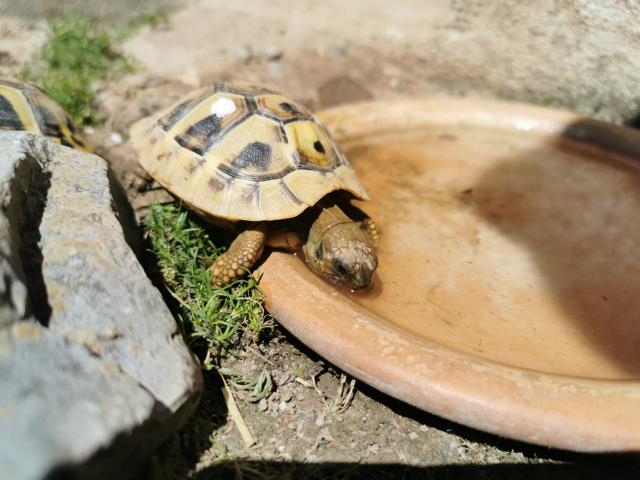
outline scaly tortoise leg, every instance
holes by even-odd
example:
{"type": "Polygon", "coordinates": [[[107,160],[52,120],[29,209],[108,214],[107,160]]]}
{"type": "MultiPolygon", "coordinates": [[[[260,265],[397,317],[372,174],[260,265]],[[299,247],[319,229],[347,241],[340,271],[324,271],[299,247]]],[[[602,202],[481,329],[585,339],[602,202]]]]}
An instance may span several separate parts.
{"type": "Polygon", "coordinates": [[[377,226],[373,220],[369,218],[366,219],[361,222],[361,226],[362,228],[367,231],[371,238],[375,247],[378,247],[379,243],[379,236],[380,238],[379,232],[377,226]]]}
{"type": "Polygon", "coordinates": [[[221,255],[209,268],[213,285],[217,287],[222,287],[245,275],[248,271],[260,257],[264,248],[266,241],[266,226],[263,224],[256,224],[249,227],[238,235],[233,241],[226,252],[221,255]]]}

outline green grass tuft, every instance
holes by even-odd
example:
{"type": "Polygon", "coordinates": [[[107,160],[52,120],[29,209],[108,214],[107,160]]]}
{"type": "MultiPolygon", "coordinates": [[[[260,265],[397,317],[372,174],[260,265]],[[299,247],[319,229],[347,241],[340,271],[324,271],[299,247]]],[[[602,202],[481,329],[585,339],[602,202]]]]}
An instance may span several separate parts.
{"type": "Polygon", "coordinates": [[[41,48],[36,64],[23,72],[24,77],[42,87],[50,97],[65,109],[79,126],[95,120],[92,107],[95,93],[91,85],[97,80],[104,80],[132,70],[132,64],[123,56],[117,53],[113,47],[114,39],[112,34],[101,29],[93,21],[73,14],[50,20],[48,37],[41,48]]]}
{"type": "Polygon", "coordinates": [[[216,247],[211,240],[206,229],[191,217],[187,211],[175,205],[151,205],[151,213],[145,222],[152,249],[156,255],[162,275],[169,290],[179,304],[179,318],[183,332],[190,344],[201,344],[207,351],[203,364],[206,370],[218,366],[220,358],[233,350],[243,330],[248,329],[256,339],[266,330],[271,328],[266,316],[263,304],[263,294],[258,285],[259,279],[252,274],[221,289],[213,287],[208,270],[209,265],[220,255],[223,249],[216,247]]]}

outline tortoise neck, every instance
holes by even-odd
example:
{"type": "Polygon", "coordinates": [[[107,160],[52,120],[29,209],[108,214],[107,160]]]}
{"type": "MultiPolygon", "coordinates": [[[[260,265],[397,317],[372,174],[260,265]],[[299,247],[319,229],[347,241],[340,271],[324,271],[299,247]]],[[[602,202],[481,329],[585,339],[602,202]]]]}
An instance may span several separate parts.
{"type": "Polygon", "coordinates": [[[354,222],[343,211],[341,208],[336,205],[326,206],[322,208],[316,220],[313,225],[314,230],[318,231],[321,236],[327,231],[333,227],[340,224],[350,223],[354,222]]]}

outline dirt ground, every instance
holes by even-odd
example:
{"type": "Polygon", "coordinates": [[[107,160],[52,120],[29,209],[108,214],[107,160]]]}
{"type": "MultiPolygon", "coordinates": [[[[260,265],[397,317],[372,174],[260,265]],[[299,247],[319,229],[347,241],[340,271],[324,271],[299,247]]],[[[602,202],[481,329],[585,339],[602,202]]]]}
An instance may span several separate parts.
{"type": "MultiPolygon", "coordinates": [[[[267,344],[249,346],[240,358],[230,359],[227,366],[254,377],[267,368],[276,385],[268,399],[251,403],[246,392],[235,391],[238,408],[256,440],[255,446],[246,447],[235,424],[230,421],[221,394],[220,380],[213,374],[206,374],[206,387],[200,406],[190,423],[163,446],[140,474],[147,478],[469,478],[608,478],[622,466],[629,474],[637,467],[633,458],[577,455],[513,442],[448,422],[388,397],[358,382],[352,402],[342,409],[334,406],[342,374],[279,328],[267,344]]],[[[425,39],[421,23],[413,19],[411,12],[424,6],[424,1],[407,0],[400,9],[379,0],[369,2],[259,1],[233,2],[192,0],[169,6],[167,18],[154,27],[145,26],[120,46],[137,64],[136,72],[111,83],[98,86],[100,110],[105,122],[88,130],[89,135],[127,188],[135,208],[149,202],[149,197],[139,195],[136,189],[136,162],[126,142],[131,122],[167,105],[192,88],[213,80],[244,79],[287,92],[315,109],[364,99],[412,96],[482,94],[482,86],[470,93],[463,82],[441,82],[423,73],[426,53],[413,47],[416,39],[425,39]],[[363,15],[363,11],[379,11],[381,15],[363,15]],[[340,14],[333,8],[340,2],[340,14]]],[[[33,9],[19,19],[5,15],[0,18],[0,74],[18,71],[44,38],[43,10],[33,9]]],[[[136,12],[124,2],[115,2],[112,10],[97,13],[106,22],[117,22],[136,12]]],[[[434,1],[431,22],[444,25],[448,20],[434,1]]],[[[157,8],[156,2],[136,2],[136,8],[157,8]]]]}

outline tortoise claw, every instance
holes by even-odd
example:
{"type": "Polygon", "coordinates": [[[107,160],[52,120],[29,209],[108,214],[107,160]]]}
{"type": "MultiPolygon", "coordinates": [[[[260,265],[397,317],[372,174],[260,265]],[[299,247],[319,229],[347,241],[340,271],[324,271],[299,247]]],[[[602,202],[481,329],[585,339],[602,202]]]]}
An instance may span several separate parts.
{"type": "Polygon", "coordinates": [[[361,224],[361,228],[363,228],[370,236],[375,247],[378,247],[379,243],[380,234],[376,224],[372,219],[368,218],[363,220],[361,224]]]}

